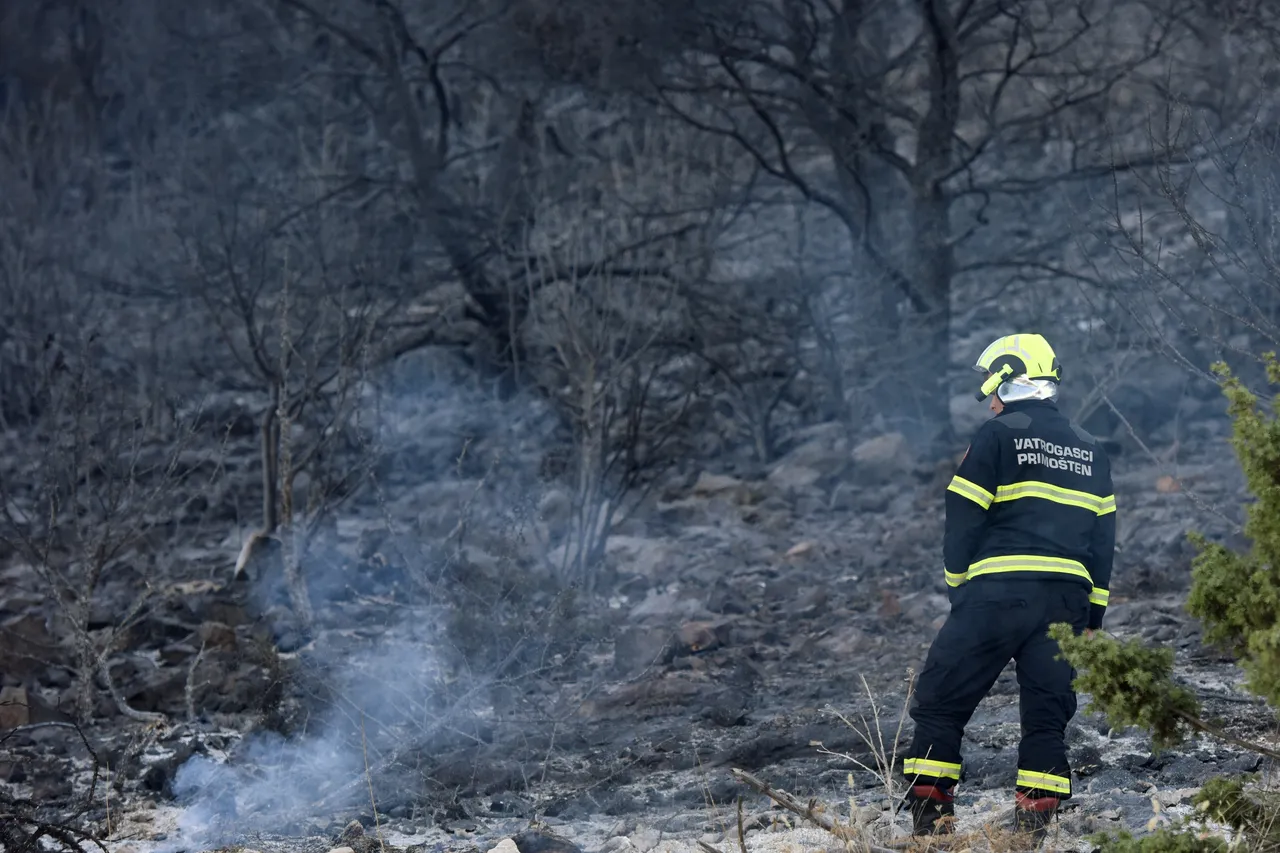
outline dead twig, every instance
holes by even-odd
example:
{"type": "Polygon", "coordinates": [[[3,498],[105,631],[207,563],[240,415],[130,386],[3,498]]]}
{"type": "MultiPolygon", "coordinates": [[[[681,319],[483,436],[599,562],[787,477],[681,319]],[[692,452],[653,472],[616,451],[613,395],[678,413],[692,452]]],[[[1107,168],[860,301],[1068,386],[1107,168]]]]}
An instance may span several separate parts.
{"type": "Polygon", "coordinates": [[[747,848],[745,842],[745,834],[743,812],[743,802],[740,795],[737,800],[737,834],[740,853],[747,853],[747,848]]]}
{"type": "Polygon", "coordinates": [[[28,800],[15,799],[0,793],[0,841],[10,851],[35,851],[47,848],[41,842],[46,838],[59,845],[68,853],[83,853],[85,844],[92,844],[104,853],[109,853],[102,841],[94,834],[67,824],[42,820],[36,816],[37,804],[28,800]]]}
{"type": "Polygon", "coordinates": [[[1195,715],[1180,711],[1175,714],[1192,728],[1199,731],[1241,748],[1274,760],[1280,760],[1280,751],[1259,743],[1243,740],[1208,722],[1195,715]]]}
{"type": "Polygon", "coordinates": [[[108,692],[122,716],[134,721],[146,724],[168,723],[166,715],[156,712],[140,711],[132,707],[119,689],[115,682],[111,669],[111,664],[104,653],[98,661],[99,672],[108,692]]]}
{"type": "Polygon", "coordinates": [[[816,799],[811,799],[804,803],[785,791],[775,788],[746,771],[733,767],[730,772],[735,779],[774,801],[781,807],[799,816],[834,835],[841,840],[859,843],[867,853],[894,853],[891,848],[869,844],[856,828],[841,824],[830,815],[825,813],[816,799]]]}
{"type": "MultiPolygon", "coordinates": [[[[90,760],[92,771],[88,790],[81,805],[72,815],[72,819],[78,819],[87,812],[95,800],[101,776],[102,762],[83,728],[75,722],[61,721],[43,721],[21,725],[9,730],[0,737],[0,746],[11,738],[21,734],[45,728],[65,728],[74,731],[83,745],[90,760]]],[[[0,805],[14,806],[23,802],[10,799],[0,799],[0,805]]]]}
{"type": "Polygon", "coordinates": [[[1240,696],[1208,691],[1197,691],[1196,694],[1199,699],[1260,706],[1264,706],[1266,701],[1258,697],[1240,696]]]}
{"type": "MultiPolygon", "coordinates": [[[[835,708],[828,706],[827,710],[858,735],[870,750],[875,767],[870,766],[852,755],[829,750],[820,742],[813,743],[821,754],[842,758],[877,777],[883,786],[886,797],[890,802],[900,801],[901,795],[895,783],[895,770],[898,766],[898,746],[902,741],[904,724],[909,717],[909,710],[914,692],[915,671],[908,669],[907,688],[891,747],[886,742],[881,710],[876,695],[864,677],[862,683],[871,708],[871,721],[861,714],[861,728],[835,708]]],[[[896,810],[890,812],[890,822],[896,833],[896,810]]]]}
{"type": "MultiPolygon", "coordinates": [[[[1129,421],[1112,402],[1107,395],[1103,393],[1102,401],[1121,422],[1127,433],[1139,446],[1147,457],[1156,465],[1163,468],[1165,464],[1153,450],[1140,438],[1132,425],[1129,421]]],[[[1183,494],[1202,511],[1213,514],[1229,525],[1233,532],[1240,533],[1243,529],[1241,525],[1215,506],[1210,504],[1193,491],[1186,488],[1183,482],[1175,476],[1174,478],[1183,494]]]]}
{"type": "Polygon", "coordinates": [[[368,756],[368,749],[364,714],[362,710],[361,715],[361,743],[365,774],[375,825],[375,831],[381,853],[385,853],[385,842],[383,838],[373,785],[368,756]]]}
{"type": "Polygon", "coordinates": [[[189,665],[184,687],[184,696],[188,723],[194,723],[196,719],[195,692],[197,686],[195,680],[196,672],[205,655],[207,644],[202,642],[200,648],[189,665]]]}

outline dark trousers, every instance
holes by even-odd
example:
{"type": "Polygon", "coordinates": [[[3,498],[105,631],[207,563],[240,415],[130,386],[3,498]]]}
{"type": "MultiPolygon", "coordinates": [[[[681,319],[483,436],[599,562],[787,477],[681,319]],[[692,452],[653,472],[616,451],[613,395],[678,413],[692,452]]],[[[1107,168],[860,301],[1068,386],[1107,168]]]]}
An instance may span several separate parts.
{"type": "Polygon", "coordinates": [[[1071,797],[1070,774],[1065,742],[1066,726],[1078,708],[1072,683],[1076,672],[1062,659],[1056,642],[1046,635],[1051,623],[1069,622],[1078,634],[1086,628],[1090,610],[1087,588],[1069,581],[989,578],[975,578],[954,591],[951,613],[934,641],[918,679],[910,713],[915,725],[914,738],[903,767],[909,785],[931,784],[948,791],[962,776],[961,742],[965,726],[1008,662],[1015,659],[1020,695],[1021,737],[1016,788],[1033,796],[1071,797]]]}

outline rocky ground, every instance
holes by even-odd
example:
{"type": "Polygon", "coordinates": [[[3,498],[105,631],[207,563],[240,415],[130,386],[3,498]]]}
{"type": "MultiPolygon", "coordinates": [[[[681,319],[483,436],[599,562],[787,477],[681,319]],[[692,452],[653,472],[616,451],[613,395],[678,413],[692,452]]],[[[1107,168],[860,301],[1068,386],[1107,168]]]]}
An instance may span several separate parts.
{"type": "MultiPolygon", "coordinates": [[[[353,818],[397,848],[488,850],[515,836],[518,853],[544,853],[546,841],[520,835],[534,823],[587,851],[694,850],[699,839],[726,853],[737,844],[735,802],[742,796],[748,850],[817,849],[835,845],[834,836],[804,828],[729,775],[736,767],[863,823],[880,839],[893,834],[881,764],[910,733],[900,722],[909,677],[948,611],[939,562],[942,492],[951,466],[923,466],[894,435],[848,448],[837,429],[820,426],[799,437],[789,455],[766,470],[680,471],[610,540],[605,603],[590,607],[543,571],[565,548],[551,517],[555,494],[535,496],[536,511],[523,518],[481,472],[447,482],[388,481],[394,504],[353,512],[330,532],[311,576],[318,628],[309,640],[297,629],[270,575],[233,579],[236,539],[192,541],[173,557],[182,567],[110,661],[122,700],[162,721],[127,720],[104,691],[89,738],[101,777],[84,817],[105,830],[111,850],[191,851],[240,842],[260,849],[329,850],[353,818]],[[461,521],[479,531],[452,539],[448,555],[424,550],[424,530],[457,531],[461,521]],[[414,536],[390,521],[413,518],[414,536]]],[[[1121,536],[1108,630],[1177,647],[1182,674],[1233,732],[1272,737],[1267,713],[1242,694],[1234,665],[1200,648],[1197,628],[1180,610],[1190,555],[1184,533],[1194,527],[1229,542],[1242,491],[1240,477],[1219,433],[1203,436],[1195,452],[1174,446],[1159,460],[1127,447],[1115,463],[1121,536]]],[[[55,816],[85,801],[93,762],[72,728],[39,723],[65,721],[75,693],[54,610],[30,570],[15,558],[4,569],[0,662],[11,704],[0,708],[0,787],[55,816]]],[[[1069,732],[1079,792],[1061,822],[1057,847],[1087,849],[1086,832],[1123,827],[1140,831],[1189,813],[1189,796],[1209,775],[1260,769],[1257,758],[1207,741],[1158,757],[1144,738],[1081,712],[1069,732]]],[[[1007,808],[1019,733],[1012,670],[1001,678],[969,728],[961,803],[968,825],[987,823],[1007,808]]],[[[124,583],[102,595],[103,625],[126,604],[124,583]]]]}

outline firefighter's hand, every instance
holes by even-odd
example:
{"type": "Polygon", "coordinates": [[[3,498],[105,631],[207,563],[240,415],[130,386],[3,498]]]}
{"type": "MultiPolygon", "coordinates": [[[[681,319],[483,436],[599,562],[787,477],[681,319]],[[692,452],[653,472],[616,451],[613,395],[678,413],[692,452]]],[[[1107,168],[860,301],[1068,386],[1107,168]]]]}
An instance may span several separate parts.
{"type": "Polygon", "coordinates": [[[1095,633],[1095,629],[1085,629],[1084,634],[1086,638],[1092,639],[1095,633]]]}

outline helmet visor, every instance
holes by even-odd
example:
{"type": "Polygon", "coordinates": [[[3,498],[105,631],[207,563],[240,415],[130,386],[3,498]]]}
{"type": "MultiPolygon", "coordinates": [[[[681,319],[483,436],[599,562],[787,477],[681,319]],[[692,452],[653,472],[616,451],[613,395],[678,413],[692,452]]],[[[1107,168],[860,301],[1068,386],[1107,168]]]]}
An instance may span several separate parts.
{"type": "Polygon", "coordinates": [[[1040,379],[1030,379],[1024,376],[1020,376],[1008,380],[1000,385],[996,392],[1002,402],[1009,403],[1030,400],[1056,400],[1059,392],[1058,383],[1052,380],[1040,379]]]}

